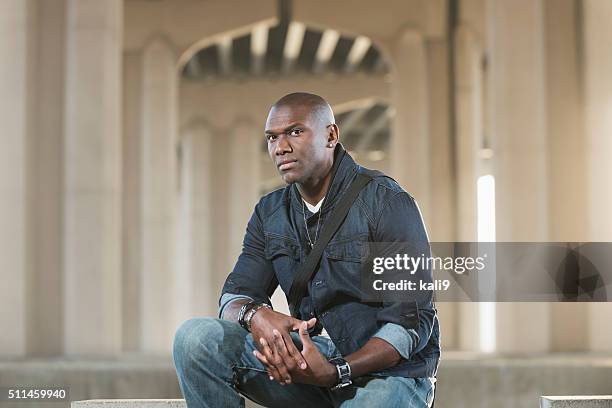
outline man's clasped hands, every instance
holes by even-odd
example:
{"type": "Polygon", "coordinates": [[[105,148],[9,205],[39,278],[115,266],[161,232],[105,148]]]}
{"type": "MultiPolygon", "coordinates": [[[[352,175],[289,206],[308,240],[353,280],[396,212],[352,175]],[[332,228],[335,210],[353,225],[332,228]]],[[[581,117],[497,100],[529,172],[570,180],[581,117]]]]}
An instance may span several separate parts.
{"type": "Polygon", "coordinates": [[[254,315],[251,325],[252,336],[259,350],[254,350],[254,354],[262,363],[266,367],[270,380],[275,380],[282,385],[294,383],[302,383],[325,387],[330,387],[336,384],[338,378],[336,369],[317,348],[308,334],[308,330],[316,324],[316,318],[305,321],[268,309],[263,308],[254,315]],[[290,331],[298,330],[300,339],[303,345],[301,353],[297,348],[291,337],[290,331]]]}

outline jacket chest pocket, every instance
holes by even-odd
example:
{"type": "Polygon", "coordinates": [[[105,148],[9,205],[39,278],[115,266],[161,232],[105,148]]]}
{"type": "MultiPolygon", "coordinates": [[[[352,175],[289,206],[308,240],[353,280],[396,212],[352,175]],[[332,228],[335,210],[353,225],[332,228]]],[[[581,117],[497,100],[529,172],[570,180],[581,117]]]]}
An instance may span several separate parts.
{"type": "Polygon", "coordinates": [[[329,268],[328,277],[332,282],[335,282],[335,286],[343,290],[354,294],[358,294],[361,283],[361,275],[368,256],[368,244],[361,236],[357,236],[351,239],[344,239],[330,242],[325,250],[324,255],[326,259],[325,265],[329,268]]]}
{"type": "Polygon", "coordinates": [[[339,261],[355,263],[364,263],[368,255],[368,243],[359,236],[349,239],[343,239],[330,242],[325,250],[326,257],[332,261],[339,261]]]}
{"type": "Polygon", "coordinates": [[[272,262],[276,276],[282,289],[287,293],[291,286],[293,277],[300,260],[300,249],[295,240],[290,239],[285,237],[281,237],[273,235],[266,235],[266,241],[265,254],[266,258],[272,262]]]}

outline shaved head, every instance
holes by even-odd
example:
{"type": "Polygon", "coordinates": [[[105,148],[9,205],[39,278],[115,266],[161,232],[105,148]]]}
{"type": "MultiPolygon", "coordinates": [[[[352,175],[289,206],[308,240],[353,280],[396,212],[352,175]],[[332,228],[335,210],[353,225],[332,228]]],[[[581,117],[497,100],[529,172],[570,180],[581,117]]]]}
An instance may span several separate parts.
{"type": "Polygon", "coordinates": [[[297,183],[301,194],[307,200],[314,199],[323,195],[329,179],[334,157],[334,151],[339,138],[339,130],[335,122],[332,110],[328,102],[318,95],[301,92],[287,94],[274,103],[269,112],[264,131],[268,145],[269,154],[284,181],[289,184],[297,183]]]}
{"type": "Polygon", "coordinates": [[[296,107],[307,108],[311,113],[313,119],[321,123],[329,124],[330,123],[335,123],[334,115],[330,105],[325,99],[318,95],[304,92],[296,92],[285,95],[281,98],[271,107],[271,111],[275,110],[282,107],[288,107],[292,108],[296,107]]]}

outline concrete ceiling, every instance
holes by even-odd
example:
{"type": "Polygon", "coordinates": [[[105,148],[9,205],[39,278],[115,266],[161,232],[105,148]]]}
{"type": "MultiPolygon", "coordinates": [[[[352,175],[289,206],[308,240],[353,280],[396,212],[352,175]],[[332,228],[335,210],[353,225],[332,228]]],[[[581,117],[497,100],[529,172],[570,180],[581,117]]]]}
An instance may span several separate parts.
{"type": "MultiPolygon", "coordinates": [[[[298,76],[316,76],[320,75],[349,77],[353,74],[378,75],[389,73],[389,65],[378,48],[366,37],[345,35],[331,29],[324,30],[308,27],[298,22],[284,22],[281,17],[281,22],[273,27],[263,24],[254,26],[250,33],[234,37],[222,37],[214,43],[198,51],[184,66],[181,78],[186,81],[200,81],[210,83],[217,81],[259,79],[298,76]]],[[[390,129],[390,119],[393,112],[386,104],[374,103],[338,114],[336,119],[341,131],[343,142],[347,148],[356,152],[377,152],[380,161],[384,156],[380,152],[386,150],[390,129]]]]}

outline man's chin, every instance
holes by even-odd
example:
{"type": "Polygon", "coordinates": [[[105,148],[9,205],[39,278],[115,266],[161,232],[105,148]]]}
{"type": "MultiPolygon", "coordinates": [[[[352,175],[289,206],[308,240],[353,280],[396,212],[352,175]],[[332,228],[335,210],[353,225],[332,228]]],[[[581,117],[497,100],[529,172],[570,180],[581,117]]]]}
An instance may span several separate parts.
{"type": "Polygon", "coordinates": [[[296,181],[294,177],[288,176],[283,176],[282,179],[287,185],[290,185],[295,183],[296,181]]]}
{"type": "Polygon", "coordinates": [[[282,173],[281,176],[282,180],[288,185],[296,183],[298,180],[298,179],[297,175],[292,173],[293,172],[282,173]]]}

